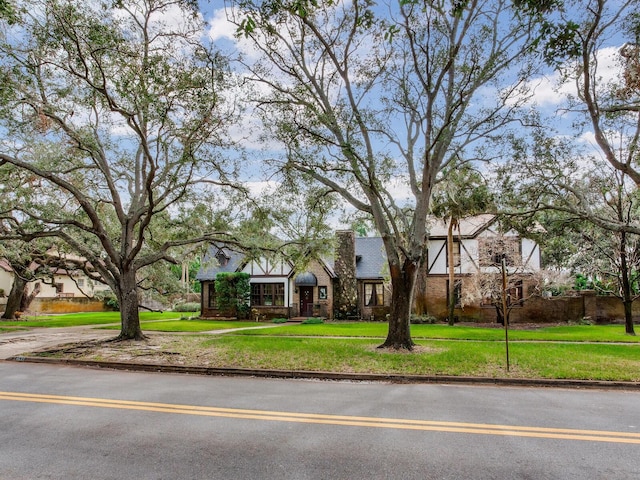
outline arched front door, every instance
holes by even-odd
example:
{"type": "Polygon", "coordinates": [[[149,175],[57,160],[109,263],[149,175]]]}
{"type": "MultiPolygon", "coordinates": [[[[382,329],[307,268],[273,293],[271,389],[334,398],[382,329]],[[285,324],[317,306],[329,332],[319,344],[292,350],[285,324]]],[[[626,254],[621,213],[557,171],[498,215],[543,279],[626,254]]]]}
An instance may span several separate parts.
{"type": "Polygon", "coordinates": [[[309,286],[299,286],[300,296],[300,315],[304,317],[309,317],[313,315],[313,288],[315,287],[309,286]]]}

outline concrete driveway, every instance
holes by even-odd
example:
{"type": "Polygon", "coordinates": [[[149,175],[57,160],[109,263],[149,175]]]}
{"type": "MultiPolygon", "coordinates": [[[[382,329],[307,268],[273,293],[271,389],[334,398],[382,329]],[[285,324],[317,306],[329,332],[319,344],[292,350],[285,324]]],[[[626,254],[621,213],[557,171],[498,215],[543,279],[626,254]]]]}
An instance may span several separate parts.
{"type": "Polygon", "coordinates": [[[107,339],[117,336],[118,332],[113,330],[106,330],[96,329],[95,326],[81,326],[77,327],[49,328],[36,328],[29,330],[5,333],[0,334],[0,359],[4,360],[25,353],[37,351],[46,349],[50,349],[58,345],[87,341],[98,339],[107,339]]]}

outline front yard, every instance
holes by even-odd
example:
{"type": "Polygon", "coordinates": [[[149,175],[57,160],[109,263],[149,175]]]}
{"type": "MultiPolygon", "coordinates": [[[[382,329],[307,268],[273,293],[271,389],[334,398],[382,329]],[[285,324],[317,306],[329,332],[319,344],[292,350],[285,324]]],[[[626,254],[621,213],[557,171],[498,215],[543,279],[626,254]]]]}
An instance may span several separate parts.
{"type": "Polygon", "coordinates": [[[593,326],[569,325],[509,330],[510,372],[506,370],[504,335],[503,329],[478,326],[412,325],[412,334],[417,345],[414,352],[396,352],[376,348],[386,336],[386,323],[328,323],[316,325],[286,324],[281,325],[164,318],[144,319],[142,328],[150,337],[144,342],[100,342],[68,346],[41,355],[89,360],[132,362],[208,367],[413,375],[452,375],[459,376],[596,380],[640,382],[640,338],[625,335],[622,325],[593,326]],[[193,332],[227,330],[227,333],[199,334],[193,332]],[[267,328],[235,331],[236,328],[262,326],[267,328]]]}

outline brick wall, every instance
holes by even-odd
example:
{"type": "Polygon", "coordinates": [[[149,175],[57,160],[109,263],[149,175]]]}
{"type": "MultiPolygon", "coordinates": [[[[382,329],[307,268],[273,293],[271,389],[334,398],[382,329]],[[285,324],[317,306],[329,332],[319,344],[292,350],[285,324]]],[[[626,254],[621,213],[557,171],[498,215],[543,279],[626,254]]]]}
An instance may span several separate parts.
{"type": "MultiPolygon", "coordinates": [[[[586,317],[598,323],[624,322],[624,311],[622,302],[619,298],[607,296],[596,296],[593,291],[575,292],[566,296],[545,298],[541,297],[532,297],[526,300],[522,306],[516,306],[510,310],[510,323],[550,323],[577,322],[586,317]]],[[[426,282],[426,290],[423,294],[422,303],[425,309],[422,313],[430,314],[443,321],[447,319],[447,294],[446,287],[448,278],[444,276],[429,276],[426,282]]],[[[466,305],[462,308],[455,308],[455,314],[459,321],[470,322],[493,323],[497,322],[497,313],[494,305],[466,305]]],[[[640,321],[640,299],[634,302],[634,321],[640,321]]],[[[465,278],[461,279],[463,292],[465,287],[465,278]]]]}

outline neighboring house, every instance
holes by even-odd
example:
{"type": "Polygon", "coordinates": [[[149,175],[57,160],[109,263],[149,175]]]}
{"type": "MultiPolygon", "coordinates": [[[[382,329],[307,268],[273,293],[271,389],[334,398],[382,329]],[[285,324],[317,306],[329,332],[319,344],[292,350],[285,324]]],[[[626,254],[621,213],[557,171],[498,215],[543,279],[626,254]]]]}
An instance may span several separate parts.
{"type": "MultiPolygon", "coordinates": [[[[225,246],[211,246],[196,278],[202,283],[202,317],[225,317],[230,313],[221,311],[216,306],[215,285],[216,274],[226,272],[244,272],[250,275],[251,293],[250,307],[259,319],[306,317],[317,316],[328,318],[385,320],[390,310],[391,293],[386,255],[381,237],[356,237],[353,231],[337,231],[336,236],[336,248],[332,259],[310,261],[304,271],[298,271],[287,260],[251,259],[225,246]]],[[[461,221],[454,240],[456,279],[461,281],[457,292],[461,296],[467,278],[479,272],[494,269],[486,259],[501,257],[505,251],[508,262],[533,272],[540,268],[540,252],[536,243],[519,237],[513,232],[500,236],[494,225],[496,217],[492,215],[479,215],[461,221]]],[[[448,271],[446,240],[447,224],[434,222],[432,226],[427,258],[422,274],[423,280],[416,293],[429,313],[440,319],[446,318],[448,271]]],[[[484,314],[479,316],[475,310],[470,308],[476,320],[489,321],[494,309],[486,308],[484,314]]]]}
{"type": "MultiPolygon", "coordinates": [[[[503,257],[510,274],[516,272],[522,279],[541,270],[541,255],[539,246],[532,240],[520,237],[515,230],[500,234],[495,215],[483,214],[460,220],[459,227],[455,229],[453,238],[454,292],[456,304],[456,315],[460,320],[493,321],[496,315],[495,310],[488,300],[480,301],[462,306],[462,298],[466,296],[465,288],[473,288],[472,278],[479,274],[500,274],[499,266],[503,257]]],[[[421,286],[416,293],[416,300],[426,312],[440,319],[447,317],[447,310],[449,286],[449,262],[447,250],[447,235],[448,225],[444,222],[434,220],[431,225],[428,253],[421,286]]],[[[525,282],[519,282],[510,294],[514,302],[522,302],[528,288],[525,282]]]]}
{"type": "MultiPolygon", "coordinates": [[[[55,268],[46,280],[40,279],[30,282],[29,287],[31,292],[37,285],[40,290],[36,298],[62,298],[85,297],[93,297],[96,292],[105,290],[109,287],[103,284],[90,279],[82,272],[78,270],[68,270],[60,268],[55,268]]],[[[0,259],[0,291],[4,291],[5,301],[1,301],[2,294],[0,293],[0,302],[4,304],[13,284],[14,272],[9,263],[5,259],[0,259]]]]}

